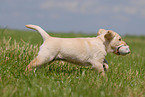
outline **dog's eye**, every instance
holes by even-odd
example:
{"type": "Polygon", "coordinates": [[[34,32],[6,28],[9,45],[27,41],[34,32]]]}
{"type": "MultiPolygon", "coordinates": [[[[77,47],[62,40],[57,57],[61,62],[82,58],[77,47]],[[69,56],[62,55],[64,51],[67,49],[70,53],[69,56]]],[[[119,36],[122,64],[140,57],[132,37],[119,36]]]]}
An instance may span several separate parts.
{"type": "Polygon", "coordinates": [[[119,38],[119,42],[120,41],[123,39],[119,38]]]}

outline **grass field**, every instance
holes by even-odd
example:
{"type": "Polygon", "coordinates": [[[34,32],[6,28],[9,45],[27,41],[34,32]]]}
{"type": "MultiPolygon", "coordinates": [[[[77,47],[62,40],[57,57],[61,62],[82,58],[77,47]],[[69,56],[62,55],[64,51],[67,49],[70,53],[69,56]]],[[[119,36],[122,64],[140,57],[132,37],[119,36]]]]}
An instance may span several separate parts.
{"type": "MultiPolygon", "coordinates": [[[[1,29],[0,32],[0,97],[145,97],[145,37],[127,36],[122,38],[129,44],[131,50],[131,54],[126,56],[117,56],[113,54],[108,54],[106,57],[109,63],[109,69],[107,73],[105,78],[100,77],[91,67],[82,67],[70,64],[65,62],[65,63],[58,61],[52,63],[52,64],[45,68],[40,69],[35,72],[36,73],[32,72],[26,75],[24,73],[25,68],[29,63],[38,53],[39,47],[42,43],[42,38],[38,33],[34,32],[27,31],[11,30],[1,29]]],[[[72,34],[74,33],[66,34],[58,34],[50,33],[50,35],[60,37],[92,37],[95,35],[72,34]]]]}

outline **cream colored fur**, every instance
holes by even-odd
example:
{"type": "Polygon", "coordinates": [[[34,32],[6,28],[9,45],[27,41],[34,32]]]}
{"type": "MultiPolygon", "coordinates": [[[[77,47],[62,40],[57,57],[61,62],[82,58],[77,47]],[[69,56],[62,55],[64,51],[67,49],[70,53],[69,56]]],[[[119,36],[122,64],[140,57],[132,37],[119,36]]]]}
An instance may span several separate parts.
{"type": "Polygon", "coordinates": [[[103,63],[105,66],[107,70],[108,68],[108,66],[105,60],[105,56],[106,56],[108,52],[113,52],[114,54],[117,47],[118,46],[122,44],[126,45],[126,43],[124,41],[120,40],[121,38],[118,34],[112,31],[108,30],[101,29],[98,31],[98,35],[97,37],[89,38],[58,38],[49,36],[43,29],[38,26],[34,25],[26,25],[27,28],[30,28],[36,30],[40,33],[43,38],[44,41],[40,48],[40,50],[37,57],[33,60],[31,61],[26,70],[32,70],[33,67],[38,67],[42,65],[43,64],[50,63],[55,60],[63,60],[69,62],[74,63],[78,65],[88,66],[90,65],[98,71],[103,77],[105,73],[104,72],[103,63]]]}

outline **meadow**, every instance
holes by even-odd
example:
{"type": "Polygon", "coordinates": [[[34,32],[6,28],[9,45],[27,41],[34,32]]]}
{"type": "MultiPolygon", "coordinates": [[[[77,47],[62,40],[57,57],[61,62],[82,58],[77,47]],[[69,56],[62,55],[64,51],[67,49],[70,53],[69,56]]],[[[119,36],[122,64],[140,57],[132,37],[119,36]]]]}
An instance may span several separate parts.
{"type": "MultiPolygon", "coordinates": [[[[106,73],[106,77],[103,78],[98,74],[90,67],[86,67],[74,65],[70,63],[58,61],[54,62],[50,65],[44,68],[39,69],[34,72],[33,71],[28,74],[24,74],[26,67],[29,63],[37,54],[39,50],[39,46],[43,43],[41,36],[37,32],[6,29],[0,29],[0,97],[145,97],[145,36],[124,36],[123,38],[129,45],[131,50],[131,54],[124,56],[117,56],[113,54],[109,54],[105,57],[109,63],[109,69],[106,73]]],[[[65,33],[54,33],[50,32],[50,36],[61,37],[95,37],[96,35],[83,34],[65,33]]]]}

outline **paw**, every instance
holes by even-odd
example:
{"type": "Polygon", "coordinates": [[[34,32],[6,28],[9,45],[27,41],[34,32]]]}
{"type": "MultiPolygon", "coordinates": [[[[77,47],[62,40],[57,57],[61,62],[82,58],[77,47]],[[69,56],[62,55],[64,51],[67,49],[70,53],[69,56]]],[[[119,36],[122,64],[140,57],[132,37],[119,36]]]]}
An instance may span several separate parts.
{"type": "Polygon", "coordinates": [[[109,67],[107,63],[103,63],[103,65],[104,71],[108,71],[108,70],[109,67]]]}

